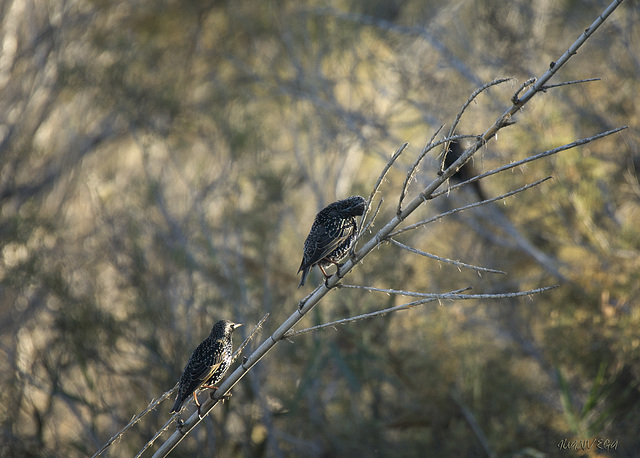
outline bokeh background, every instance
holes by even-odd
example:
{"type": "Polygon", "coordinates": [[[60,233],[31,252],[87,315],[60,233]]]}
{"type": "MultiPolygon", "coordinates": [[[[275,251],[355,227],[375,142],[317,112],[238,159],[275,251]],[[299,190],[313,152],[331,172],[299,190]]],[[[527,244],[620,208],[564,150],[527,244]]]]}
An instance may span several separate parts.
{"type": "MultiPolygon", "coordinates": [[[[603,10],[608,1],[387,0],[233,1],[179,0],[4,0],[0,10],[0,456],[90,456],[135,415],[175,384],[189,355],[219,318],[246,323],[235,345],[267,311],[271,314],[255,347],[322,278],[314,271],[306,288],[297,289],[302,246],[316,212],[331,201],[355,194],[368,196],[385,162],[406,141],[411,145],[390,172],[376,199],[384,198],[378,224],[392,216],[407,169],[440,125],[447,127],[473,90],[499,76],[516,78],[481,95],[464,114],[458,133],[479,135],[509,106],[512,93],[528,78],[541,75],[603,10]]],[[[554,179],[501,203],[453,216],[398,238],[404,243],[437,255],[502,270],[508,275],[482,274],[421,257],[387,244],[376,250],[344,280],[350,284],[439,293],[471,285],[474,293],[515,291],[560,284],[551,292],[520,299],[442,302],[280,342],[236,387],[231,401],[216,408],[177,448],[171,456],[487,456],[640,456],[640,309],[640,131],[638,101],[640,81],[640,9],[637,2],[626,1],[551,82],[600,76],[602,81],[554,89],[536,97],[499,136],[476,154],[472,163],[481,172],[623,124],[631,127],[622,133],[482,181],[484,192],[493,197],[549,175],[554,179]],[[617,441],[617,449],[561,450],[558,443],[597,438],[617,441]]],[[[353,290],[335,290],[300,323],[307,326],[404,303],[410,299],[353,290]]],[[[169,418],[170,400],[147,415],[106,451],[105,456],[133,456],[169,418]]],[[[414,222],[476,198],[463,188],[425,204],[410,220],[414,222]]],[[[410,198],[437,175],[436,151],[426,158],[409,190],[410,198]]]]}

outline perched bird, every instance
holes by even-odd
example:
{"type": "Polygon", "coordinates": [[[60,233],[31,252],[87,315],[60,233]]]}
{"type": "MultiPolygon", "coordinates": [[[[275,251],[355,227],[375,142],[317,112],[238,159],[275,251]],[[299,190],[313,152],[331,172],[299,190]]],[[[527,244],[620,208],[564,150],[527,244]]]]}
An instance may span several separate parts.
{"type": "MultiPolygon", "coordinates": [[[[464,151],[464,147],[457,140],[452,140],[449,144],[449,150],[444,155],[443,163],[441,168],[440,175],[456,161],[461,156],[464,151]]],[[[468,160],[451,178],[458,182],[463,182],[468,180],[477,175],[477,172],[473,166],[472,162],[468,160]]],[[[481,201],[486,200],[484,192],[480,185],[479,181],[475,181],[471,183],[476,194],[481,201]]]]}
{"type": "Polygon", "coordinates": [[[181,375],[176,399],[170,413],[179,412],[186,399],[192,394],[198,409],[198,415],[200,415],[200,405],[196,396],[196,391],[206,388],[218,389],[215,385],[220,381],[230,366],[232,354],[232,332],[242,325],[226,320],[221,320],[214,324],[209,335],[193,352],[181,375]]]}
{"type": "Polygon", "coordinates": [[[346,199],[329,204],[317,214],[309,234],[305,240],[303,258],[298,273],[303,272],[299,287],[304,285],[310,270],[314,265],[318,265],[326,279],[330,278],[324,269],[332,264],[337,264],[349,252],[357,235],[357,227],[356,216],[362,216],[365,210],[366,202],[362,196],[353,196],[346,199]]]}

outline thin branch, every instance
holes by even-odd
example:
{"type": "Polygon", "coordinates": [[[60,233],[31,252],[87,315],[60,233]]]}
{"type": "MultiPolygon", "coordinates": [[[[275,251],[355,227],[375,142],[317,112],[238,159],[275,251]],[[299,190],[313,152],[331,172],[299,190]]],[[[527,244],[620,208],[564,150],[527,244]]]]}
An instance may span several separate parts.
{"type": "MultiPolygon", "coordinates": [[[[381,206],[385,199],[381,199],[378,203],[377,207],[373,214],[372,218],[368,221],[366,225],[361,227],[359,232],[356,238],[356,243],[360,238],[373,224],[380,210],[381,206]]],[[[351,255],[355,252],[356,244],[355,242],[351,249],[350,253],[351,255]]]]}
{"type": "Polygon", "coordinates": [[[424,293],[409,291],[390,289],[380,288],[368,286],[358,285],[344,284],[340,284],[336,286],[339,289],[357,289],[364,290],[370,292],[379,292],[389,294],[411,297],[429,298],[434,299],[442,298],[442,294],[460,293],[471,289],[471,286],[463,289],[452,291],[448,293],[424,293]]]}
{"type": "Polygon", "coordinates": [[[417,293],[406,291],[390,290],[352,285],[340,285],[340,288],[351,288],[364,289],[369,291],[386,292],[390,294],[397,294],[412,297],[410,296],[425,297],[417,301],[413,301],[402,305],[372,312],[319,325],[297,331],[289,330],[284,337],[288,339],[303,334],[329,327],[333,327],[337,325],[343,325],[357,321],[382,315],[399,310],[406,309],[441,299],[445,299],[448,294],[455,293],[460,293],[470,289],[470,287],[452,291],[450,293],[438,294],[433,294],[417,293]]]}
{"type": "Polygon", "coordinates": [[[442,213],[435,216],[411,225],[405,227],[387,235],[388,238],[393,237],[402,233],[415,229],[453,214],[457,213],[493,202],[505,199],[518,193],[525,191],[542,183],[552,178],[553,177],[548,177],[541,179],[517,189],[493,198],[477,202],[442,213]]]}
{"type": "Polygon", "coordinates": [[[597,77],[599,78],[592,78],[576,80],[569,81],[565,82],[542,86],[541,90],[545,91],[548,89],[564,86],[568,85],[584,83],[586,82],[601,81],[601,78],[597,77]]]}
{"type": "Polygon", "coordinates": [[[407,189],[410,183],[414,176],[418,166],[424,157],[429,151],[435,147],[433,142],[438,134],[444,126],[440,126],[433,135],[418,157],[414,162],[408,173],[407,173],[403,184],[401,190],[397,207],[396,213],[400,214],[402,207],[402,203],[406,194],[407,189]]]}
{"type": "MultiPolygon", "coordinates": [[[[173,388],[165,392],[157,399],[152,400],[146,408],[141,412],[133,417],[128,424],[113,436],[94,454],[92,458],[95,458],[99,456],[128,430],[139,421],[148,413],[152,410],[155,410],[156,406],[169,397],[177,387],[177,382],[173,388]]],[[[172,419],[170,419],[160,432],[164,431],[166,429],[167,425],[171,423],[172,419]]]]}
{"type": "MultiPolygon", "coordinates": [[[[387,314],[398,311],[405,310],[434,301],[445,300],[497,299],[501,299],[519,297],[542,293],[558,287],[558,284],[546,287],[538,288],[533,290],[508,293],[486,294],[460,294],[459,292],[467,290],[468,288],[463,289],[441,294],[425,294],[426,298],[396,306],[352,317],[334,321],[297,331],[290,331],[285,334],[285,338],[290,338],[321,329],[342,325],[387,314]]],[[[360,288],[375,291],[387,292],[395,290],[387,290],[349,285],[344,285],[340,287],[360,288]]],[[[420,293],[402,292],[403,295],[420,295],[420,293]]]]}
{"type": "MultiPolygon", "coordinates": [[[[404,143],[391,157],[386,163],[375,184],[368,198],[364,213],[361,219],[361,229],[355,241],[359,239],[364,232],[365,225],[364,223],[370,210],[371,204],[373,200],[388,172],[395,162],[408,146],[408,143],[404,143]]],[[[366,226],[368,228],[373,223],[382,202],[381,200],[378,207],[371,220],[366,226]]]]}
{"type": "Polygon", "coordinates": [[[368,201],[370,203],[377,192],[387,173],[392,166],[401,154],[405,151],[409,144],[405,142],[392,156],[386,164],[378,178],[370,195],[368,201]]]}
{"type": "Polygon", "coordinates": [[[230,364],[234,364],[233,363],[240,355],[244,349],[253,338],[258,331],[261,330],[264,323],[267,319],[271,313],[266,313],[260,321],[255,325],[250,334],[237,349],[233,354],[230,364]]]}
{"type": "Polygon", "coordinates": [[[138,453],[134,458],[140,458],[146,450],[148,450],[154,443],[164,432],[168,430],[171,425],[174,421],[173,415],[163,426],[161,429],[156,432],[156,433],[145,445],[138,453]]]}
{"type": "Polygon", "coordinates": [[[559,152],[583,145],[621,131],[629,127],[627,126],[623,126],[615,129],[609,130],[587,138],[580,139],[570,143],[529,157],[522,160],[510,163],[487,172],[483,173],[463,182],[450,186],[445,190],[432,193],[429,198],[432,199],[444,194],[448,194],[452,190],[456,189],[470,183],[484,178],[510,169],[515,168],[530,162],[550,156],[559,152]]]}
{"type": "Polygon", "coordinates": [[[513,80],[515,78],[499,78],[485,84],[472,93],[468,100],[464,103],[454,120],[448,134],[448,137],[451,137],[454,133],[459,123],[462,116],[468,107],[477,97],[479,95],[486,90],[494,86],[513,80]]]}
{"type": "Polygon", "coordinates": [[[454,265],[458,267],[465,268],[473,270],[480,272],[485,272],[501,274],[506,274],[506,272],[489,268],[471,265],[463,262],[440,257],[417,249],[406,245],[399,242],[392,238],[389,238],[388,241],[403,249],[419,255],[433,259],[438,261],[443,262],[454,265]]]}
{"type": "Polygon", "coordinates": [[[530,86],[536,82],[536,78],[531,78],[522,83],[522,84],[516,91],[512,97],[511,102],[516,106],[519,102],[519,96],[524,89],[530,86]]]}

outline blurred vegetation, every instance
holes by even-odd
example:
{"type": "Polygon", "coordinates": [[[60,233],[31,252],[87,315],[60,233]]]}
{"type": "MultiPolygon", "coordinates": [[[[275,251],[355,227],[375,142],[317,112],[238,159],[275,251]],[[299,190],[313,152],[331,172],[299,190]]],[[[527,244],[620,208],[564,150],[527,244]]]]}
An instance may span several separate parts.
{"type": "MultiPolygon", "coordinates": [[[[448,126],[470,93],[495,77],[515,76],[519,83],[490,89],[465,113],[460,133],[479,134],[505,109],[518,84],[543,72],[603,10],[606,2],[357,0],[293,2],[149,0],[62,1],[6,0],[0,4],[0,362],[0,456],[83,456],[93,454],[133,416],[175,384],[190,353],[219,318],[253,324],[270,311],[265,333],[276,328],[308,290],[296,289],[302,245],[316,212],[329,202],[353,194],[368,195],[387,157],[406,140],[412,144],[381,189],[385,201],[379,221],[392,214],[407,167],[440,124],[448,126]]],[[[407,254],[388,244],[375,252],[347,278],[346,282],[435,293],[473,285],[474,292],[522,290],[561,282],[560,288],[528,300],[442,303],[299,337],[274,349],[235,389],[233,399],[218,408],[179,445],[174,456],[306,456],[484,456],[488,449],[499,456],[574,456],[582,453],[557,448],[560,440],[617,439],[617,450],[590,450],[590,456],[640,456],[640,307],[640,127],[637,95],[640,90],[640,10],[636,2],[625,2],[553,81],[600,77],[603,81],[554,89],[536,98],[507,130],[474,157],[475,168],[486,170],[620,125],[631,125],[625,132],[482,182],[489,197],[551,174],[555,179],[485,212],[462,214],[401,238],[403,242],[434,254],[507,271],[508,275],[481,275],[407,254]],[[508,225],[560,266],[562,282],[515,243],[505,243],[508,225]]],[[[306,321],[309,325],[402,303],[396,298],[341,289],[330,294],[306,321]]],[[[169,401],[149,414],[108,450],[107,456],[133,456],[169,418],[169,401]]],[[[469,196],[463,191],[444,196],[420,210],[420,219],[469,196]]],[[[412,190],[436,177],[437,159],[429,156],[412,190]]]]}

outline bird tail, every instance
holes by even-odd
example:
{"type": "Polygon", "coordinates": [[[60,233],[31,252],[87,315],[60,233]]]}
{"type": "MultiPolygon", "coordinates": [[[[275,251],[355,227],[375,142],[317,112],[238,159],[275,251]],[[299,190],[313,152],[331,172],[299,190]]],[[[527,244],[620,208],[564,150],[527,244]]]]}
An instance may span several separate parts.
{"type": "Polygon", "coordinates": [[[304,269],[302,269],[302,277],[298,287],[299,288],[303,286],[304,286],[307,277],[311,268],[308,267],[304,269]]]}
{"type": "Polygon", "coordinates": [[[183,400],[179,393],[174,404],[170,412],[170,413],[179,412],[181,409],[183,401],[183,400]]]}

